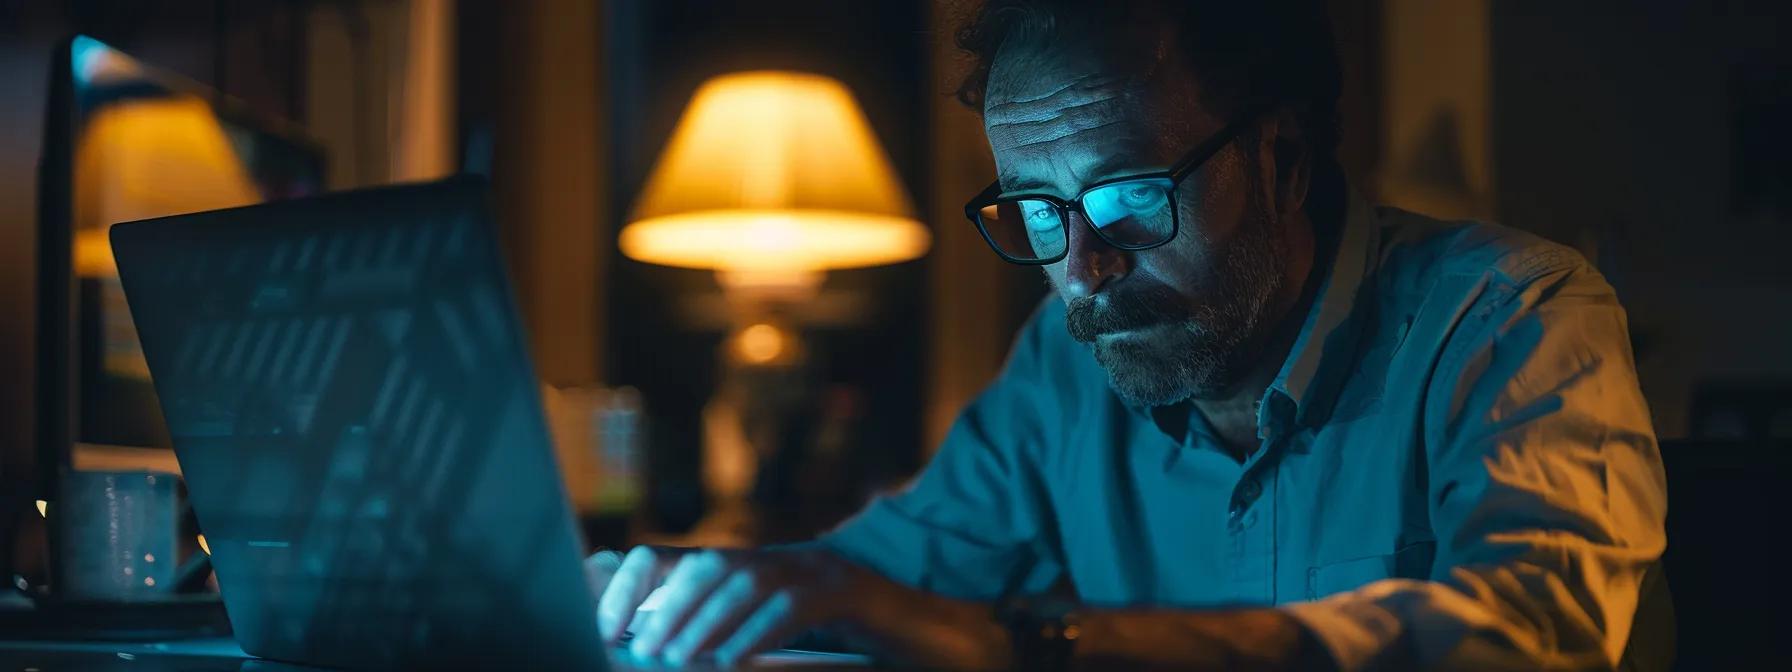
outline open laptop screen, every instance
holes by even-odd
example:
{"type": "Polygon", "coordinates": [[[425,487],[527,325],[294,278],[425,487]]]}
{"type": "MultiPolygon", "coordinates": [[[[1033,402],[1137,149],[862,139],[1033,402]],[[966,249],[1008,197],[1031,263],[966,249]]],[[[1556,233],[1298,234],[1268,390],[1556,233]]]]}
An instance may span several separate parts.
{"type": "Polygon", "coordinates": [[[120,274],[199,522],[206,533],[232,626],[247,652],[271,658],[334,665],[415,666],[478,654],[509,660],[582,655],[595,645],[593,608],[579,567],[580,544],[542,418],[536,383],[488,219],[482,181],[463,180],[372,190],[118,225],[111,234],[120,274]]]}

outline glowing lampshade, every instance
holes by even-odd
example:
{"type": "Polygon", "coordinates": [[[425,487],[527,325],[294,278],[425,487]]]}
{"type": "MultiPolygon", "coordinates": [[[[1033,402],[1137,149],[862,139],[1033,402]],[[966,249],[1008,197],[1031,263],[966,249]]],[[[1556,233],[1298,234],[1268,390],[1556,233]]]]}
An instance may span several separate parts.
{"type": "Polygon", "coordinates": [[[764,71],[725,75],[706,82],[695,94],[650,177],[618,242],[625,255],[643,261],[673,266],[719,270],[723,278],[814,274],[824,270],[896,263],[922,256],[929,245],[929,233],[915,218],[913,208],[851,93],[837,81],[817,75],[764,71]]]}
{"type": "Polygon", "coordinates": [[[75,270],[83,277],[115,277],[117,273],[107,234],[111,223],[245,205],[261,201],[261,196],[210,105],[198,97],[181,97],[126,101],[105,106],[91,115],[79,139],[75,156],[73,219],[76,231],[74,257],[75,270]]]}

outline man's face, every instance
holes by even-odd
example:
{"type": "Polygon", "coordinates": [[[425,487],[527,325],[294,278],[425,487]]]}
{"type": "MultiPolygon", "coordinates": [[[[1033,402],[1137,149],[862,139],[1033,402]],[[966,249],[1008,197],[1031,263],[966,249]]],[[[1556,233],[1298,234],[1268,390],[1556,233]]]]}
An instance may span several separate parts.
{"type": "MultiPolygon", "coordinates": [[[[1067,304],[1067,328],[1076,339],[1090,345],[1120,397],[1133,404],[1160,405],[1223,394],[1262,352],[1273,302],[1286,283],[1287,246],[1249,141],[1241,138],[1206,162],[1178,190],[1180,229],[1173,241],[1147,251],[1127,252],[1105,244],[1079,215],[1071,215],[1066,258],[1043,268],[1051,285],[1067,304]]],[[[1185,152],[1218,131],[1227,123],[1200,109],[1195,79],[1169,62],[1140,66],[1137,59],[1115,59],[1092,49],[1055,49],[1041,53],[1003,54],[992,67],[985,107],[985,125],[1005,194],[1044,193],[1067,199],[1077,197],[1087,186],[1106,179],[1168,169],[1185,152]]]]}

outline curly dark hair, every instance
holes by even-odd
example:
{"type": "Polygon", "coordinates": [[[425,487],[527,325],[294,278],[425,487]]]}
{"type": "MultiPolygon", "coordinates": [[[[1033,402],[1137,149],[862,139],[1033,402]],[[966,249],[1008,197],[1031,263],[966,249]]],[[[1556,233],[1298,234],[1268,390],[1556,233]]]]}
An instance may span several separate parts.
{"type": "Polygon", "coordinates": [[[975,60],[957,91],[958,100],[981,114],[991,66],[1005,45],[1040,45],[1071,38],[1090,38],[1119,41],[1137,38],[1140,25],[1171,26],[1175,39],[1172,46],[1187,60],[1201,85],[1201,105],[1223,118],[1271,106],[1285,107],[1297,118],[1306,145],[1322,169],[1334,168],[1339,137],[1338,104],[1342,79],[1329,17],[1321,0],[986,0],[957,35],[957,44],[975,60]]]}

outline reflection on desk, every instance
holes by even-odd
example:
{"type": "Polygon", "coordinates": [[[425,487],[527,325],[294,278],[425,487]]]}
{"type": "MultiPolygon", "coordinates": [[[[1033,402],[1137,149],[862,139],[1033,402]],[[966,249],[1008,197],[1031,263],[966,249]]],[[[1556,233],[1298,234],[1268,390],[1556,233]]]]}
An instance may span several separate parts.
{"type": "Polygon", "coordinates": [[[181,671],[237,671],[251,669],[271,669],[246,667],[245,662],[262,662],[249,660],[233,639],[214,638],[161,642],[90,642],[0,641],[0,668],[11,670],[37,669],[41,672],[123,670],[138,672],[181,671]]]}
{"type": "MultiPolygon", "coordinates": [[[[132,672],[224,672],[306,672],[323,669],[249,658],[232,639],[196,639],[171,642],[136,643],[118,642],[78,642],[0,641],[0,670],[35,670],[40,672],[128,670],[132,672]]],[[[776,651],[757,657],[747,669],[794,669],[817,672],[829,670],[866,670],[872,667],[868,658],[853,655],[796,651],[776,651]]],[[[660,665],[635,661],[623,650],[611,656],[610,666],[617,672],[629,672],[668,669],[660,665]]],[[[709,668],[695,666],[681,669],[704,670],[709,668]]]]}

